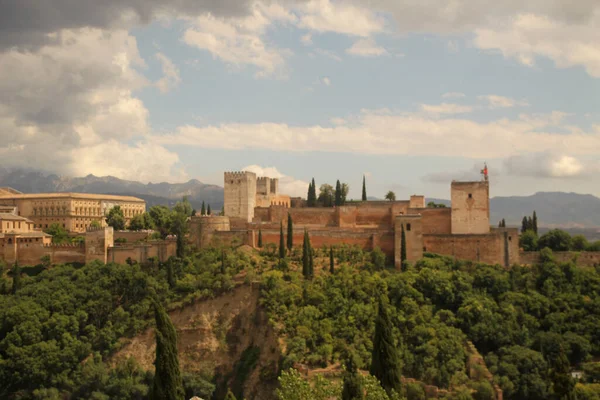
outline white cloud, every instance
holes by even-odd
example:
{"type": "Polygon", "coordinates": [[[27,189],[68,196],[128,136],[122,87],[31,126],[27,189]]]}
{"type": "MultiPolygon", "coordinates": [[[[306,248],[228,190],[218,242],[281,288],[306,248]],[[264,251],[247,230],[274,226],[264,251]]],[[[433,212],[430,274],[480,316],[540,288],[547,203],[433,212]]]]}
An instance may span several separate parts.
{"type": "Polygon", "coordinates": [[[133,96],[133,91],[152,84],[137,71],[146,66],[139,54],[135,38],[122,30],[109,32],[96,29],[62,30],[56,34],[56,42],[29,52],[20,52],[15,49],[0,53],[0,92],[4,95],[0,107],[0,150],[3,166],[37,168],[68,175],[91,173],[102,175],[119,171],[121,176],[133,179],[150,179],[149,171],[159,172],[157,176],[165,179],[180,177],[180,172],[171,175],[178,162],[178,155],[154,144],[146,142],[151,133],[148,123],[148,111],[140,100],[133,96]]]}
{"type": "Polygon", "coordinates": [[[508,157],[504,162],[504,166],[509,174],[517,176],[527,176],[549,178],[560,178],[564,179],[575,178],[591,175],[599,172],[598,165],[592,165],[586,168],[583,161],[572,155],[556,153],[554,150],[540,153],[532,153],[508,157]]]}
{"type": "Polygon", "coordinates": [[[421,104],[421,110],[428,114],[437,115],[442,115],[457,114],[468,113],[473,111],[473,106],[462,105],[451,103],[443,103],[438,105],[433,105],[421,104]]]}
{"type": "Polygon", "coordinates": [[[250,165],[242,168],[242,171],[247,171],[255,173],[259,177],[279,178],[279,192],[293,197],[305,197],[306,195],[309,183],[283,174],[276,167],[262,167],[258,165],[250,165]]]}
{"type": "Polygon", "coordinates": [[[360,39],[355,42],[351,47],[346,50],[346,53],[357,56],[368,57],[380,56],[389,54],[385,48],[378,46],[372,38],[368,38],[366,39],[360,39]]]}
{"type": "Polygon", "coordinates": [[[475,45],[481,49],[498,50],[506,57],[515,58],[524,65],[533,66],[537,57],[545,57],[553,60],[558,68],[567,68],[575,66],[583,66],[589,75],[600,78],[600,12],[591,15],[585,23],[573,24],[557,20],[547,16],[532,14],[521,14],[506,24],[490,27],[482,27],[475,30],[475,45]]]}
{"type": "Polygon", "coordinates": [[[276,4],[265,6],[260,3],[256,3],[250,16],[229,18],[218,18],[210,14],[206,14],[192,20],[193,26],[187,29],[182,37],[186,44],[208,51],[215,57],[234,67],[241,67],[247,65],[254,65],[258,70],[256,77],[265,77],[275,75],[284,76],[285,59],[292,54],[289,49],[279,49],[268,44],[265,40],[267,30],[274,22],[292,22],[296,19],[289,11],[276,4]]]}
{"type": "Polygon", "coordinates": [[[331,86],[331,81],[329,77],[323,77],[322,79],[322,83],[327,86],[331,86]]]}
{"type": "Polygon", "coordinates": [[[165,93],[177,86],[178,86],[181,81],[178,68],[175,65],[169,58],[162,53],[158,52],[155,56],[160,62],[162,68],[163,76],[160,80],[156,82],[156,86],[158,87],[161,92],[165,93]]]}
{"type": "Polygon", "coordinates": [[[340,2],[335,2],[328,0],[311,0],[306,3],[298,5],[296,8],[300,14],[299,19],[298,26],[302,28],[309,29],[319,32],[332,32],[354,36],[368,37],[376,33],[382,32],[385,28],[385,22],[383,18],[378,15],[369,8],[340,2]]]}
{"type": "Polygon", "coordinates": [[[312,35],[309,33],[302,36],[301,39],[302,44],[306,46],[309,46],[313,44],[312,35]]]}
{"type": "Polygon", "coordinates": [[[340,62],[342,61],[342,58],[334,52],[327,50],[319,48],[317,48],[313,51],[318,54],[331,59],[335,61],[340,62]]]}
{"type": "Polygon", "coordinates": [[[483,96],[478,96],[479,100],[487,102],[490,109],[505,108],[509,108],[517,106],[525,107],[530,105],[526,100],[517,100],[510,98],[502,96],[494,95],[485,95],[483,96]]]}
{"type": "Polygon", "coordinates": [[[264,123],[252,124],[228,123],[200,127],[188,125],[180,127],[174,133],[154,138],[157,142],[209,148],[236,149],[267,149],[277,151],[315,151],[369,154],[400,154],[462,157],[482,159],[503,158],[529,151],[550,151],[558,148],[570,155],[600,153],[600,132],[591,132],[566,134],[562,133],[564,113],[555,112],[545,115],[521,115],[516,119],[505,118],[484,123],[462,118],[441,118],[418,112],[392,112],[388,110],[365,110],[360,114],[351,118],[353,124],[329,127],[317,125],[295,126],[279,123],[264,123]]]}
{"type": "Polygon", "coordinates": [[[464,98],[465,96],[465,94],[460,92],[447,92],[442,95],[442,98],[464,98]]]}

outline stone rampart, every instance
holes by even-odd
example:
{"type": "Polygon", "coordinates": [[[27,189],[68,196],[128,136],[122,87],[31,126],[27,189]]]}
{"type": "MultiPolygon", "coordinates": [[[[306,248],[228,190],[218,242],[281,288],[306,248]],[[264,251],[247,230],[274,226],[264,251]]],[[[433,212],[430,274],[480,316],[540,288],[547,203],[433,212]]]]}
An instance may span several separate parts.
{"type": "Polygon", "coordinates": [[[107,256],[108,262],[112,262],[122,264],[126,263],[130,259],[144,264],[148,259],[153,258],[161,262],[165,262],[171,257],[176,255],[176,240],[158,240],[156,241],[151,241],[120,246],[120,245],[115,246],[108,249],[107,256]]]}
{"type": "MultiPolygon", "coordinates": [[[[600,265],[600,252],[572,252],[569,251],[565,252],[553,252],[553,256],[556,261],[561,263],[573,261],[577,266],[589,266],[591,267],[600,265]]],[[[520,251],[520,264],[525,265],[534,265],[539,264],[540,252],[528,252],[520,251]]]]}
{"type": "MultiPolygon", "coordinates": [[[[82,264],[86,262],[86,247],[84,243],[77,244],[53,244],[44,246],[44,253],[42,256],[49,255],[51,264],[78,263],[82,264]]],[[[41,256],[32,264],[35,265],[40,263],[41,256]]],[[[35,258],[39,255],[36,251],[35,258]]],[[[20,253],[18,257],[22,257],[20,253]]]]}
{"type": "Polygon", "coordinates": [[[422,218],[422,226],[423,234],[451,234],[451,208],[412,208],[408,210],[408,214],[421,214],[422,218]]]}
{"type": "Polygon", "coordinates": [[[519,263],[518,236],[518,229],[514,228],[507,228],[503,229],[494,229],[490,234],[454,235],[423,234],[424,251],[456,257],[458,259],[491,264],[498,264],[508,267],[513,264],[519,263]]]}
{"type": "Polygon", "coordinates": [[[130,243],[140,241],[144,241],[149,239],[153,232],[154,231],[114,231],[114,240],[121,239],[125,239],[127,243],[130,243]]]}

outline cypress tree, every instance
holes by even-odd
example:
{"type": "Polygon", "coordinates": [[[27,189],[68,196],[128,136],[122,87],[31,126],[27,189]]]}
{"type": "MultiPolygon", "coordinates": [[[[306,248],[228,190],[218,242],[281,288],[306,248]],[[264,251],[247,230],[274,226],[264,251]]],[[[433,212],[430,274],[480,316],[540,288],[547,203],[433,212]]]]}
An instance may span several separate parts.
{"type": "Polygon", "coordinates": [[[364,394],[362,386],[360,377],[358,373],[357,363],[353,354],[349,354],[345,363],[346,370],[344,374],[341,400],[360,400],[364,399],[364,394]]]}
{"type": "Polygon", "coordinates": [[[206,215],[206,212],[205,203],[203,200],[201,207],[201,214],[202,216],[206,215]]]}
{"type": "Polygon", "coordinates": [[[317,200],[316,191],[316,186],[314,178],[312,178],[312,180],[309,186],[307,197],[307,206],[310,207],[315,207],[316,205],[317,200]]]}
{"type": "Polygon", "coordinates": [[[402,224],[401,229],[401,250],[400,255],[401,261],[401,265],[403,265],[407,258],[406,249],[406,237],[405,233],[404,224],[402,224]]]}
{"type": "Polygon", "coordinates": [[[173,267],[172,263],[173,264],[172,260],[169,260],[167,263],[167,278],[169,286],[171,289],[175,287],[176,283],[174,275],[173,267]]]}
{"type": "Polygon", "coordinates": [[[308,234],[306,230],[305,230],[304,234],[303,243],[302,266],[303,264],[303,275],[306,280],[310,277],[310,268],[308,241],[308,234]]]}
{"type": "Polygon", "coordinates": [[[226,273],[225,255],[225,251],[223,248],[221,256],[221,274],[225,275],[226,273]]]}
{"type": "Polygon", "coordinates": [[[533,230],[533,221],[531,216],[529,216],[527,220],[527,229],[529,230],[533,230]]]}
{"type": "Polygon", "coordinates": [[[208,214],[206,215],[211,215],[211,208],[210,204],[208,204],[206,213],[208,214]]]}
{"type": "Polygon", "coordinates": [[[549,364],[551,368],[550,373],[550,377],[557,400],[558,399],[570,400],[575,399],[574,391],[575,383],[570,374],[570,365],[561,344],[559,353],[552,357],[549,364]]]}
{"type": "Polygon", "coordinates": [[[332,246],[330,246],[330,253],[329,257],[330,259],[330,273],[333,274],[334,274],[334,265],[335,267],[334,259],[334,255],[332,246]]]}
{"type": "Polygon", "coordinates": [[[288,217],[287,236],[287,247],[289,251],[291,251],[293,247],[293,222],[290,213],[288,213],[288,217]]]}
{"type": "Polygon", "coordinates": [[[384,291],[380,296],[378,306],[378,312],[375,323],[375,333],[373,342],[372,359],[370,370],[370,374],[377,378],[387,393],[391,395],[392,389],[401,394],[401,363],[396,349],[401,346],[395,346],[392,333],[392,323],[387,308],[388,300],[387,295],[384,291]]]}
{"type": "Polygon", "coordinates": [[[308,241],[309,261],[309,275],[311,279],[314,275],[314,252],[311,245],[310,240],[307,233],[308,241]]]}
{"type": "Polygon", "coordinates": [[[502,222],[502,227],[505,228],[506,227],[506,223],[504,217],[501,222],[502,222]]]}
{"type": "Polygon", "coordinates": [[[283,226],[281,221],[280,226],[280,235],[279,254],[279,258],[281,259],[285,258],[286,251],[285,250],[285,241],[284,239],[283,226]]]}
{"type": "Polygon", "coordinates": [[[12,286],[12,293],[13,295],[17,293],[17,292],[20,288],[21,284],[21,271],[17,261],[15,263],[12,270],[13,283],[12,286]]]}
{"type": "Polygon", "coordinates": [[[261,248],[263,247],[262,234],[262,232],[259,228],[258,239],[258,247],[261,248]]]}
{"type": "Polygon", "coordinates": [[[152,389],[150,395],[150,400],[182,400],[185,395],[179,367],[177,348],[177,333],[169,317],[162,306],[157,302],[154,303],[155,312],[156,330],[156,352],[155,367],[156,369],[152,389]]]}
{"type": "Polygon", "coordinates": [[[362,195],[362,201],[367,201],[366,183],[365,177],[363,174],[363,178],[362,195]]]}
{"type": "Polygon", "coordinates": [[[335,196],[335,206],[338,207],[342,205],[342,196],[341,185],[339,180],[338,179],[336,183],[335,196]]]}
{"type": "Polygon", "coordinates": [[[523,233],[527,231],[528,229],[528,221],[526,216],[524,216],[522,222],[521,233],[523,233]]]}
{"type": "Polygon", "coordinates": [[[537,217],[535,209],[533,212],[532,227],[533,230],[536,235],[538,234],[538,230],[537,217]]]}

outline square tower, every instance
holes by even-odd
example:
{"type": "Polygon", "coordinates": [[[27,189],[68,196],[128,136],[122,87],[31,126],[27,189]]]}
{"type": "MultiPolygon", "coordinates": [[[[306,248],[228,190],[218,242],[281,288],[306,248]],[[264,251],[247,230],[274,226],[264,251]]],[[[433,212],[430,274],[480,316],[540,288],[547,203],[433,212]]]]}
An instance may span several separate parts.
{"type": "Polygon", "coordinates": [[[225,172],[224,177],[224,208],[225,216],[232,218],[241,218],[247,222],[251,222],[254,216],[254,209],[256,205],[257,185],[257,181],[256,174],[247,171],[241,172],[225,172]]]}
{"type": "Polygon", "coordinates": [[[409,214],[407,215],[399,215],[395,217],[394,236],[395,241],[394,250],[394,260],[396,268],[401,268],[402,230],[404,228],[406,247],[406,261],[413,262],[420,260],[423,256],[423,240],[422,217],[420,214],[409,214]]]}
{"type": "Polygon", "coordinates": [[[490,232],[489,196],[489,181],[462,182],[452,181],[451,186],[451,234],[486,234],[490,232]]]}

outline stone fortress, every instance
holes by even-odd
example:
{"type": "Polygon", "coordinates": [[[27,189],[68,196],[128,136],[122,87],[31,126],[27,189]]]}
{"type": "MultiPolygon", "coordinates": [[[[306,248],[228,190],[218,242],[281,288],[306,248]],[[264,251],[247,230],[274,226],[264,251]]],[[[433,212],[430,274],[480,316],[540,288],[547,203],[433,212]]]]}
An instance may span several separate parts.
{"type": "Polygon", "coordinates": [[[486,168],[482,181],[451,182],[451,208],[427,208],[423,195],[412,195],[409,200],[393,201],[372,201],[354,202],[338,207],[292,207],[290,197],[278,193],[278,180],[264,177],[257,178],[253,172],[225,172],[224,177],[224,216],[196,216],[191,218],[190,240],[198,248],[208,247],[214,242],[228,243],[235,242],[256,247],[260,229],[264,245],[271,243],[279,245],[280,223],[287,227],[288,212],[293,220],[294,246],[301,246],[304,230],[308,231],[313,247],[347,244],[356,245],[368,250],[378,247],[399,267],[401,250],[401,231],[404,226],[407,261],[415,261],[421,258],[426,251],[472,261],[508,266],[519,262],[518,228],[496,228],[490,226],[489,197],[489,182],[486,168]]]}
{"type": "Polygon", "coordinates": [[[144,200],[135,197],[127,196],[104,195],[81,193],[46,193],[24,194],[12,188],[0,188],[0,205],[7,207],[11,206],[16,208],[17,215],[32,220],[35,228],[44,229],[56,222],[70,232],[85,232],[94,220],[99,222],[102,226],[106,226],[105,217],[110,209],[119,204],[123,212],[127,225],[133,216],[145,212],[146,206],[144,200]]]}
{"type": "Polygon", "coordinates": [[[114,232],[112,227],[106,227],[105,217],[110,209],[119,204],[123,210],[127,225],[133,216],[145,212],[146,206],[145,201],[136,197],[76,193],[54,193],[24,194],[12,188],[0,188],[0,259],[9,264],[18,263],[26,265],[39,265],[45,257],[50,264],[67,263],[85,263],[93,261],[126,263],[128,259],[140,262],[145,262],[152,258],[164,262],[177,251],[175,240],[163,240],[135,242],[143,236],[136,232],[114,232]],[[58,223],[73,235],[85,236],[82,243],[52,244],[52,236],[41,231],[54,223],[58,223]],[[114,245],[117,236],[136,243],[114,245]],[[94,228],[90,226],[93,221],[98,221],[102,227],[94,228]]]}

